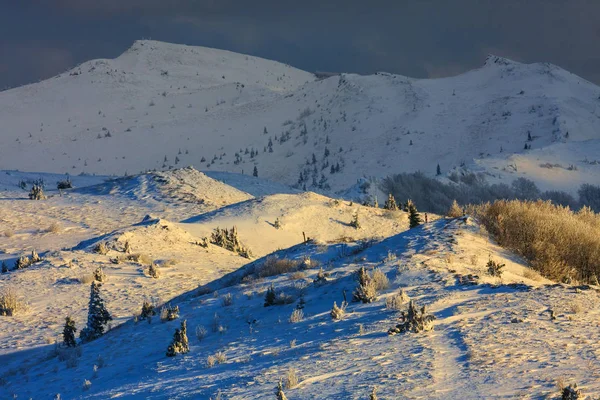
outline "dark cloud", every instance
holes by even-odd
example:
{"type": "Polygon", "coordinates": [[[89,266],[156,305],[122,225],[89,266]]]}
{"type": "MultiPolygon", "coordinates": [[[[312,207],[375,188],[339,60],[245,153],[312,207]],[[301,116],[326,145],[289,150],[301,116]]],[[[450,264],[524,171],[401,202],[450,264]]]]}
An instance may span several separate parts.
{"type": "Polygon", "coordinates": [[[303,69],[367,73],[386,71],[418,77],[438,77],[456,74],[481,65],[488,52],[527,62],[545,61],[554,63],[595,82],[600,82],[600,0],[393,0],[389,1],[371,0],[318,1],[264,0],[248,1],[218,0],[20,0],[3,9],[0,15],[0,72],[0,86],[18,84],[48,76],[59,71],[69,59],[74,63],[93,58],[117,56],[136,39],[145,38],[228,49],[282,61],[303,69]],[[36,59],[36,54],[56,60],[43,68],[30,66],[36,59]],[[34,41],[41,45],[20,48],[20,43],[34,41]],[[47,55],[38,50],[44,46],[53,50],[47,55]],[[59,48],[63,50],[62,63],[57,61],[59,48]]]}

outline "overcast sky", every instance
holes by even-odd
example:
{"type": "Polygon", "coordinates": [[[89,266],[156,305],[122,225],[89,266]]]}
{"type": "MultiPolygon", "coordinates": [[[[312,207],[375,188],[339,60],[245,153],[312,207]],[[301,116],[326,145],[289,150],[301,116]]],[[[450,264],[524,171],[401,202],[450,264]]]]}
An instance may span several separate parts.
{"type": "Polygon", "coordinates": [[[287,63],[309,71],[337,71],[367,73],[385,71],[416,77],[436,77],[456,74],[481,65],[489,52],[524,62],[547,61],[558,65],[596,83],[600,83],[600,0],[342,0],[17,0],[0,0],[0,88],[19,85],[50,77],[84,60],[116,57],[130,46],[135,39],[147,38],[171,42],[220,48],[259,56],[287,63]]]}

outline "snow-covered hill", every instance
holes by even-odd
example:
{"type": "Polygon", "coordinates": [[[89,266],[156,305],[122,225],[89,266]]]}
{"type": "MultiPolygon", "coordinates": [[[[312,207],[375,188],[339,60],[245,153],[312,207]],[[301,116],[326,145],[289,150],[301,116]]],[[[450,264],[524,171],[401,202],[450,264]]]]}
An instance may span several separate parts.
{"type": "Polygon", "coordinates": [[[50,80],[0,93],[0,168],[63,173],[131,174],[144,170],[194,165],[197,169],[252,174],[255,166],[259,176],[277,182],[323,192],[346,189],[362,176],[382,177],[392,173],[420,170],[433,175],[439,162],[443,174],[461,165],[472,170],[489,172],[491,179],[510,181],[522,175],[534,179],[542,189],[561,189],[573,192],[583,182],[600,183],[598,156],[600,124],[600,87],[550,64],[522,64],[491,55],[481,68],[451,78],[419,80],[385,73],[367,76],[348,74],[317,80],[313,75],[273,61],[218,50],[139,40],[118,59],[90,61],[50,80]],[[558,166],[549,171],[547,164],[558,166]]]}

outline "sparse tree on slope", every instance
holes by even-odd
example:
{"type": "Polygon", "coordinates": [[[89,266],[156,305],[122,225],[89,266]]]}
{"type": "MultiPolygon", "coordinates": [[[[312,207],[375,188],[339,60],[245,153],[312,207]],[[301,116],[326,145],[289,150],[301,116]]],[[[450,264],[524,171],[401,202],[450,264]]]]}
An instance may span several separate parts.
{"type": "Polygon", "coordinates": [[[253,176],[256,177],[258,177],[258,171],[257,166],[254,166],[253,172],[253,176]]]}
{"type": "Polygon", "coordinates": [[[178,354],[184,354],[189,352],[189,344],[187,336],[187,330],[186,319],[181,322],[180,328],[175,330],[175,331],[172,343],[168,347],[166,354],[168,357],[172,357],[178,354]]]}
{"type": "Polygon", "coordinates": [[[284,392],[283,391],[283,385],[281,379],[278,384],[278,387],[276,392],[276,396],[277,400],[287,400],[287,398],[284,392]]]}
{"type": "Polygon", "coordinates": [[[90,296],[88,311],[88,318],[87,325],[80,333],[80,337],[83,342],[88,342],[96,339],[103,335],[106,324],[113,319],[109,312],[108,312],[100,295],[100,290],[101,284],[94,281],[91,285],[90,296]]]}
{"type": "Polygon", "coordinates": [[[77,345],[75,337],[76,328],[75,325],[75,321],[68,315],[65,320],[65,324],[63,330],[63,344],[68,347],[76,347],[77,345]]]}
{"type": "Polygon", "coordinates": [[[410,228],[413,228],[419,226],[422,222],[421,216],[418,212],[416,207],[412,201],[408,199],[407,203],[407,207],[409,214],[409,224],[410,228]]]}
{"type": "Polygon", "coordinates": [[[394,211],[398,209],[395,199],[391,193],[388,196],[388,198],[384,204],[384,209],[394,211]]]}
{"type": "Polygon", "coordinates": [[[436,171],[436,175],[439,175],[437,176],[441,175],[441,169],[439,163],[437,165],[436,171]]]}

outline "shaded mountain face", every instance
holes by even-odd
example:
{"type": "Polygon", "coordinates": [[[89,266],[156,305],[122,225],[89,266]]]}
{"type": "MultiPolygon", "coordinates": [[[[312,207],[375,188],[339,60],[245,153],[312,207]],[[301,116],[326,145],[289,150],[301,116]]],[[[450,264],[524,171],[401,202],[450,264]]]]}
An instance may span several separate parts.
{"type": "Polygon", "coordinates": [[[438,163],[443,175],[457,167],[486,172],[491,179],[512,180],[522,175],[535,180],[541,188],[574,191],[582,182],[599,183],[598,165],[593,163],[600,149],[599,88],[579,77],[550,64],[522,64],[491,55],[481,68],[455,77],[419,80],[383,73],[367,76],[345,74],[319,79],[308,73],[274,61],[219,50],[140,40],[115,60],[93,60],[46,81],[0,93],[0,168],[63,173],[130,174],[153,169],[161,170],[191,165],[200,170],[242,173],[325,193],[349,188],[361,176],[383,177],[391,173],[421,171],[435,176],[438,163]],[[548,163],[563,166],[550,171],[541,165],[548,163]]]}

